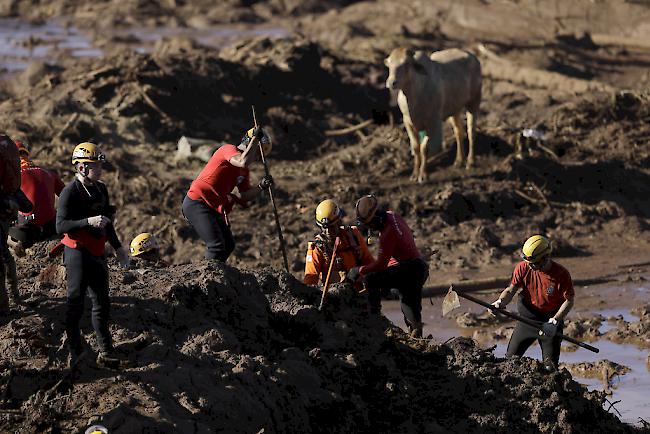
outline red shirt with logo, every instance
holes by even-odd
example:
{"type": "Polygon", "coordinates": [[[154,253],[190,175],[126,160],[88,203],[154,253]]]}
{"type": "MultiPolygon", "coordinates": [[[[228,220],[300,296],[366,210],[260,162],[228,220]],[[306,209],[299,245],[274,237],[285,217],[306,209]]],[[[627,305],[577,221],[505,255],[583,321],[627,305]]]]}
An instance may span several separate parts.
{"type": "Polygon", "coordinates": [[[56,216],[55,201],[55,195],[59,196],[65,185],[57,175],[51,172],[32,164],[28,161],[22,159],[21,164],[21,189],[33,205],[33,212],[22,215],[34,215],[33,223],[38,226],[42,226],[53,220],[56,216]]]}
{"type": "Polygon", "coordinates": [[[206,204],[219,213],[228,212],[232,205],[228,198],[228,196],[236,186],[241,193],[251,188],[250,184],[249,171],[247,168],[240,168],[233,165],[229,162],[229,159],[241,153],[234,145],[227,144],[222,146],[215,152],[197,178],[193,181],[187,194],[188,197],[193,200],[203,200],[206,204]]]}
{"type": "Polygon", "coordinates": [[[375,261],[367,265],[361,267],[359,271],[361,275],[384,270],[388,267],[396,265],[401,262],[422,257],[420,252],[417,248],[410,228],[400,215],[392,211],[388,211],[384,227],[381,231],[379,242],[378,256],[375,261]]]}
{"type": "Polygon", "coordinates": [[[536,270],[531,269],[525,261],[521,261],[517,265],[512,275],[511,284],[517,287],[523,288],[522,295],[527,306],[532,307],[543,313],[555,313],[565,301],[573,299],[574,295],[574,289],[570,273],[561,265],[551,260],[550,268],[546,271],[536,270]]]}

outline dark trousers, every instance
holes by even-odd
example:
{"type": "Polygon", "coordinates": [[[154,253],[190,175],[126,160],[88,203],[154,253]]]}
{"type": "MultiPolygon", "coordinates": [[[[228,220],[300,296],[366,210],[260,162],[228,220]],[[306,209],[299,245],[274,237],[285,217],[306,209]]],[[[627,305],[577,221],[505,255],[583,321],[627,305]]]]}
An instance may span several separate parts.
{"type": "Polygon", "coordinates": [[[193,200],[185,196],[182,207],[183,213],[186,218],[193,227],[199,236],[206,244],[206,248],[205,259],[216,259],[225,262],[234,250],[235,244],[232,233],[223,216],[211,208],[201,200],[193,200]]]}
{"type": "Polygon", "coordinates": [[[401,308],[405,321],[408,326],[415,326],[421,322],[421,308],[422,288],[428,277],[428,265],[422,259],[418,258],[412,260],[404,261],[394,266],[389,267],[385,270],[367,274],[364,278],[364,283],[368,292],[370,311],[376,313],[381,312],[381,297],[382,291],[389,290],[395,287],[399,292],[401,308]]]}
{"type": "MultiPolygon", "coordinates": [[[[521,322],[517,322],[514,330],[508,345],[507,354],[509,356],[517,355],[522,357],[529,347],[537,340],[540,345],[544,362],[552,361],[555,367],[558,366],[561,349],[561,338],[557,336],[558,334],[563,333],[563,321],[558,321],[557,333],[553,338],[544,337],[540,337],[537,329],[521,322]]],[[[518,303],[518,310],[520,315],[528,319],[539,321],[541,325],[549,319],[553,315],[546,316],[537,314],[527,307],[522,301],[520,296],[518,303]]]]}
{"type": "Polygon", "coordinates": [[[11,227],[9,230],[9,234],[13,240],[20,241],[24,248],[29,248],[38,242],[43,241],[48,239],[56,234],[55,223],[55,218],[41,227],[34,224],[27,223],[23,225],[11,227]]]}
{"type": "Polygon", "coordinates": [[[87,290],[92,302],[92,314],[91,319],[100,351],[107,351],[113,348],[109,329],[110,301],[109,296],[108,273],[107,265],[104,257],[96,257],[84,250],[70,248],[65,246],[64,257],[68,289],[67,296],[66,331],[70,351],[78,353],[82,352],[81,336],[79,323],[84,311],[84,301],[87,290]]]}

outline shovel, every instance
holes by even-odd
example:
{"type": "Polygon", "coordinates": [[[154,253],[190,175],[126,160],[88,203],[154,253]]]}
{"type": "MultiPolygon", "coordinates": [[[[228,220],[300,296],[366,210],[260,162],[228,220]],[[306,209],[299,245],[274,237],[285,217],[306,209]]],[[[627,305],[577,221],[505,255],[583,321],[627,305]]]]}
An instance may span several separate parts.
{"type": "MultiPolygon", "coordinates": [[[[456,292],[451,285],[444,299],[442,305],[443,316],[456,308],[460,307],[459,296],[485,307],[494,313],[498,313],[516,320],[535,328],[541,332],[541,323],[522,317],[519,315],[512,313],[505,309],[496,307],[488,303],[462,292],[456,292]]],[[[576,345],[596,353],[598,353],[600,349],[563,334],[558,333],[557,336],[576,345]]]]}

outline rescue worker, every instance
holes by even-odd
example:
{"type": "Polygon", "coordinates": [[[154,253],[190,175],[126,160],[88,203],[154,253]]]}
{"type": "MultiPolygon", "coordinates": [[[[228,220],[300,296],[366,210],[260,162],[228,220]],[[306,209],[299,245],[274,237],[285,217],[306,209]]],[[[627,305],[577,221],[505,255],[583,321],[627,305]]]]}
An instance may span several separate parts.
{"type": "Polygon", "coordinates": [[[395,288],[399,293],[401,308],[405,322],[412,337],[420,338],[422,334],[421,305],[422,288],[428,277],[428,267],[416,245],[410,228],[400,215],[379,205],[376,196],[368,195],[359,199],[356,203],[356,215],[359,224],[379,233],[378,258],[368,265],[352,268],[348,273],[347,279],[354,281],[362,279],[368,292],[370,313],[381,313],[381,292],[395,288]]]}
{"type": "Polygon", "coordinates": [[[338,237],[339,243],[334,264],[330,278],[330,283],[337,283],[343,281],[347,273],[351,268],[369,264],[374,260],[362,235],[356,226],[342,226],[343,212],[334,201],[328,199],[321,202],[315,210],[315,217],[316,223],[321,229],[320,233],[316,235],[315,240],[309,241],[305,264],[304,283],[308,285],[316,285],[320,282],[325,282],[333,252],[335,241],[338,237]]]}
{"type": "Polygon", "coordinates": [[[520,288],[522,289],[518,301],[518,313],[523,317],[540,322],[542,332],[526,324],[518,322],[509,341],[507,352],[508,356],[522,356],[535,340],[539,341],[545,366],[550,370],[555,370],[559,362],[561,340],[556,333],[562,333],[564,319],[574,305],[574,290],[570,273],[561,265],[551,259],[552,247],[549,239],[541,235],[534,235],[525,242],[522,249],[522,261],[515,267],[510,284],[492,305],[498,308],[505,308],[520,288]]]}
{"type": "Polygon", "coordinates": [[[10,241],[17,256],[24,256],[24,248],[29,248],[36,242],[47,240],[56,234],[56,220],[55,197],[61,193],[65,185],[57,175],[34,164],[29,158],[30,152],[21,141],[15,141],[20,156],[21,172],[21,189],[34,206],[33,213],[19,213],[17,224],[9,229],[10,241]]]}
{"type": "Polygon", "coordinates": [[[18,211],[31,212],[31,204],[20,190],[21,183],[20,170],[20,161],[16,145],[9,136],[0,133],[0,315],[5,315],[9,313],[9,299],[6,289],[6,280],[7,270],[12,293],[12,298],[17,299],[18,295],[15,262],[8,248],[7,242],[9,225],[14,222],[18,211]]]}
{"type": "Polygon", "coordinates": [[[75,147],[72,157],[72,163],[75,167],[76,173],[75,179],[64,188],[60,196],[56,219],[57,232],[64,235],[62,242],[65,246],[64,253],[68,291],[67,295],[66,328],[67,342],[70,354],[69,365],[74,367],[83,352],[79,323],[83,313],[85,296],[87,290],[92,302],[92,321],[99,349],[97,365],[115,367],[120,364],[120,357],[115,353],[109,329],[109,319],[110,305],[108,279],[108,270],[104,252],[106,240],[110,242],[122,267],[128,267],[130,258],[117,236],[112,221],[115,209],[110,204],[107,186],[100,181],[105,156],[97,145],[85,141],[75,147]]]}
{"type": "Polygon", "coordinates": [[[206,245],[205,259],[218,259],[224,263],[234,250],[235,244],[227,216],[235,203],[245,206],[248,202],[273,185],[273,180],[270,175],[262,177],[257,189],[251,188],[250,181],[249,166],[260,158],[258,142],[262,143],[265,156],[270,153],[272,146],[271,139],[262,128],[253,128],[247,131],[239,145],[224,144],[215,152],[198,176],[192,183],[183,201],[182,208],[183,214],[206,245]],[[233,194],[234,187],[238,190],[239,196],[233,194]]]}
{"type": "Polygon", "coordinates": [[[154,235],[146,232],[138,235],[130,242],[130,252],[132,259],[141,260],[151,265],[155,265],[166,266],[167,264],[160,258],[159,245],[154,235]]]}

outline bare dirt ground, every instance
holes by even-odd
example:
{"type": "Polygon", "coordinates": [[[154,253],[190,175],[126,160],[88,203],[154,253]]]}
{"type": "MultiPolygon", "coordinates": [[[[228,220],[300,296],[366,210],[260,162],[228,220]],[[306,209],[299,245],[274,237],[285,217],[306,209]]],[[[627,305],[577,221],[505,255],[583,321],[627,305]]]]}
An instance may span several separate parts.
{"type": "MultiPolygon", "coordinates": [[[[398,338],[379,333],[388,325],[364,318],[341,326],[356,310],[341,306],[324,324],[311,305],[313,297],[287,276],[268,270],[245,273],[252,287],[244,289],[250,302],[221,294],[240,272],[201,264],[203,246],[180,215],[180,205],[187,188],[204,163],[196,158],[175,159],[176,142],[181,135],[236,143],[252,122],[249,106],[255,104],[259,121],[273,132],[275,146],[270,158],[291,272],[300,279],[307,240],[314,235],[313,209],[322,198],[333,197],[350,213],[357,197],[372,192],[407,219],[431,268],[430,284],[485,277],[506,277],[511,271],[522,242],[532,233],[545,232],[556,241],[556,253],[576,278],[644,279],[633,264],[649,263],[650,183],[650,84],[649,7],[633,2],[440,1],[312,2],[271,1],[185,2],[173,1],[111,2],[1,2],[0,14],[39,23],[56,17],[85,30],[106,55],[100,58],[59,57],[56,65],[34,64],[0,89],[0,129],[30,142],[35,160],[71,179],[69,156],[75,143],[91,140],[101,144],[111,161],[105,179],[118,210],[116,225],[124,243],[141,231],[153,231],[163,244],[163,258],[177,266],[136,274],[135,284],[115,273],[116,309],[116,333],[128,340],[148,331],[134,371],[117,375],[90,368],[69,398],[60,390],[38,395],[64,373],[58,352],[63,291],[57,287],[2,327],[8,353],[16,340],[40,335],[40,350],[25,342],[23,361],[5,361],[5,378],[20,378],[5,399],[7,409],[25,408],[22,417],[2,414],[5,429],[29,429],[41,417],[36,408],[52,415],[42,426],[75,429],[113,408],[124,394],[135,398],[120,405],[120,417],[165,431],[203,432],[241,420],[241,431],[291,431],[308,426],[313,430],[406,432],[479,431],[487,427],[514,426],[523,431],[589,432],[593,420],[609,421],[597,398],[576,389],[568,379],[535,375],[536,362],[496,362],[464,340],[430,348],[406,348],[398,338]],[[413,166],[400,116],[384,86],[386,71],[381,60],[399,44],[430,50],[460,46],[478,54],[484,71],[484,97],[478,121],[477,165],[469,171],[452,167],[451,153],[431,157],[429,182],[419,185],[407,180],[413,166]],[[160,39],[149,54],[132,51],[141,41],[123,35],[130,28],[208,29],[225,23],[283,28],[290,37],[241,40],[220,50],[183,37],[160,39]],[[546,142],[516,158],[513,145],[523,127],[544,130],[546,142]],[[438,400],[438,392],[457,380],[476,401],[474,405],[461,393],[438,400]],[[241,324],[238,316],[256,315],[269,343],[261,344],[251,334],[256,322],[241,324]],[[327,133],[371,119],[372,123],[355,133],[334,136],[327,133]],[[334,409],[344,415],[336,426],[320,425],[334,409]],[[175,299],[172,284],[186,274],[192,276],[175,299]],[[561,412],[569,397],[587,410],[561,412]],[[563,385],[559,390],[531,387],[550,380],[563,385]],[[205,320],[186,313],[205,309],[203,297],[208,297],[205,320]],[[326,344],[328,333],[344,333],[336,344],[326,344]],[[108,398],[92,410],[92,393],[108,398]],[[232,413],[217,403],[234,398],[232,413]],[[222,311],[221,299],[242,308],[222,311]],[[445,405],[461,406],[461,418],[445,405]],[[401,416],[386,421],[385,409],[401,416]],[[315,332],[301,335],[300,323],[315,332]],[[278,397],[297,397],[283,406],[278,397]],[[414,385],[426,371],[427,384],[414,385]],[[190,386],[216,383],[220,388],[207,388],[190,386]],[[282,367],[289,359],[301,366],[282,367]],[[164,379],[176,372],[174,385],[164,379]],[[392,374],[401,379],[386,384],[392,374]]],[[[231,215],[237,246],[229,265],[251,269],[282,268],[270,203],[264,199],[231,215]]],[[[40,251],[19,262],[26,292],[44,292],[31,284],[45,262],[40,251]]],[[[263,174],[260,165],[252,170],[254,180],[263,174]]]]}

